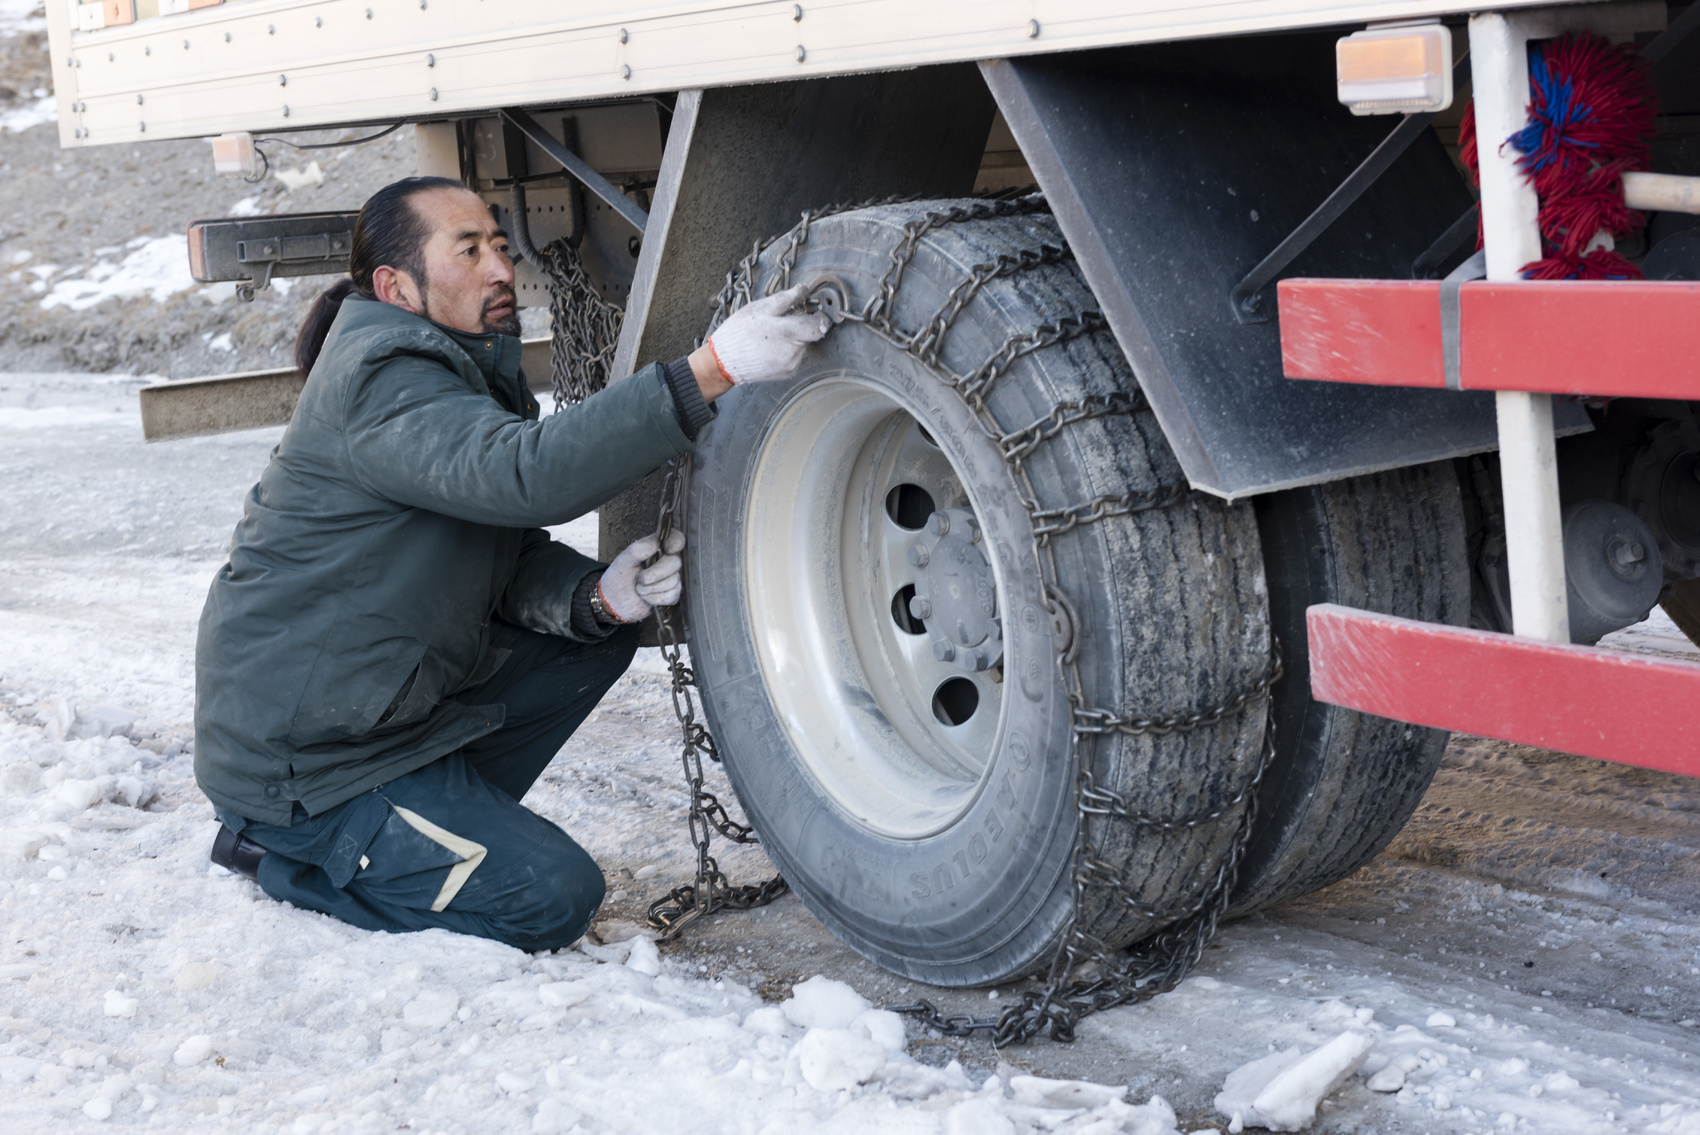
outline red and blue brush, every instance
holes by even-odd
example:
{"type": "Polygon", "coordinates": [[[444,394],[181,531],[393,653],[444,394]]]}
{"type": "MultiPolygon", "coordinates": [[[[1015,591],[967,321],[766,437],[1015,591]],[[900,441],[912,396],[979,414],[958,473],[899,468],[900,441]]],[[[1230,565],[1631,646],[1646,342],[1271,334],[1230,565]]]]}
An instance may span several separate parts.
{"type": "MultiPolygon", "coordinates": [[[[1646,218],[1624,204],[1622,174],[1649,168],[1649,140],[1656,130],[1657,99],[1648,75],[1648,68],[1634,44],[1615,45],[1593,33],[1577,33],[1528,45],[1531,96],[1528,125],[1504,142],[1520,152],[1518,164],[1539,196],[1543,258],[1523,267],[1522,276],[1531,279],[1641,279],[1640,270],[1613,250],[1596,246],[1600,232],[1622,239],[1643,227],[1646,218]]],[[[1480,183],[1473,104],[1460,124],[1461,159],[1480,183]]]]}

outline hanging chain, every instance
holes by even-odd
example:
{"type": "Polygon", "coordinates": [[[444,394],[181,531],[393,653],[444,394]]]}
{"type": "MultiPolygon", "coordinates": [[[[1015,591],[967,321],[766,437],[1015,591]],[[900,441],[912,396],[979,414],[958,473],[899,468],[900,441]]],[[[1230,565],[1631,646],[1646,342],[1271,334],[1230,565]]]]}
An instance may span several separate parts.
{"type": "MultiPolygon", "coordinates": [[[[977,264],[916,333],[904,333],[893,323],[898,287],[925,234],[945,225],[1049,211],[1044,199],[1036,194],[1020,198],[976,201],[929,211],[906,223],[879,284],[860,312],[841,313],[912,358],[963,397],[1015,476],[1032,530],[1031,552],[1056,634],[1056,661],[1064,680],[1071,716],[1071,752],[1078,821],[1071,869],[1072,907],[1042,989],[1027,993],[993,1019],[943,1014],[928,1000],[895,1008],[950,1036],[990,1033],[998,1046],[1029,1041],[1039,1035],[1070,1042],[1085,1015],[1171,991],[1199,959],[1228,907],[1255,817],[1256,794],[1275,751],[1272,687],[1283,676],[1278,645],[1260,678],[1211,706],[1168,714],[1125,714],[1089,707],[1076,661],[1078,621],[1058,582],[1053,538],[1097,521],[1175,506],[1193,497],[1188,485],[1159,485],[1062,507],[1040,506],[1025,462],[1041,445],[1081,421],[1140,412],[1146,402],[1136,391],[1058,402],[1045,416],[1018,430],[1004,428],[985,406],[985,392],[1019,357],[1107,329],[1101,313],[1087,310],[1012,336],[971,373],[953,375],[939,359],[945,335],[971,299],[991,280],[1069,259],[1067,247],[1044,244],[977,264]],[[1097,784],[1090,757],[1097,737],[1179,734],[1217,723],[1263,699],[1263,741],[1254,769],[1239,790],[1219,806],[1190,816],[1164,817],[1138,812],[1121,794],[1097,784]],[[1227,851],[1191,899],[1159,908],[1143,901],[1121,868],[1103,858],[1092,838],[1095,823],[1121,822],[1156,831],[1194,830],[1238,816],[1227,851]],[[1091,893],[1100,893],[1143,918],[1165,920],[1165,928],[1126,948],[1115,948],[1085,928],[1091,893]]],[[[702,788],[702,755],[718,760],[706,728],[696,720],[693,674],[683,664],[674,608],[661,617],[663,644],[673,678],[674,705],[684,736],[684,767],[692,795],[690,831],[699,856],[696,884],[678,888],[650,907],[650,922],[671,937],[690,921],[721,908],[759,906],[783,893],[787,885],[778,877],[760,886],[732,887],[708,852],[711,827],[735,842],[754,842],[754,832],[730,820],[716,798],[702,788]]],[[[810,210],[786,233],[754,244],[717,295],[710,331],[753,298],[763,254],[779,245],[763,295],[786,289],[813,222],[859,205],[810,210]]],[[[663,536],[673,527],[683,500],[687,464],[670,465],[657,528],[663,536]]]]}
{"type": "MultiPolygon", "coordinates": [[[[663,941],[674,936],[690,922],[724,908],[746,909],[772,902],[788,889],[779,876],[755,886],[734,886],[709,852],[712,831],[740,845],[759,842],[752,828],[733,820],[716,794],[706,789],[703,757],[719,762],[710,733],[698,719],[694,675],[685,663],[676,607],[657,611],[662,650],[669,669],[673,707],[683,735],[681,758],[690,801],[688,827],[697,856],[696,884],[678,887],[649,906],[648,923],[661,931],[663,941]]],[[[552,334],[552,388],[557,408],[580,402],[606,386],[625,311],[602,297],[584,269],[575,244],[562,237],[538,251],[537,264],[550,281],[552,334]]],[[[682,488],[683,464],[669,463],[657,533],[663,544],[672,530],[682,488]]]]}
{"type": "Polygon", "coordinates": [[[565,405],[580,402],[606,386],[623,319],[624,308],[603,298],[584,268],[576,247],[563,237],[538,250],[537,265],[549,279],[552,338],[552,365],[551,384],[557,410],[565,405]]]}
{"type": "MultiPolygon", "coordinates": [[[[688,828],[697,857],[696,882],[678,887],[649,905],[647,920],[667,940],[679,934],[690,922],[725,909],[749,909],[772,902],[789,888],[782,877],[776,876],[758,885],[733,885],[710,853],[711,831],[737,844],[754,844],[759,842],[753,829],[732,819],[716,795],[704,787],[703,756],[716,763],[720,759],[706,726],[698,720],[694,673],[684,662],[678,607],[657,610],[662,652],[670,672],[673,707],[682,732],[682,765],[690,797],[688,828]]],[[[677,459],[669,464],[662,492],[657,532],[663,546],[677,519],[683,491],[684,465],[677,459]]]]}

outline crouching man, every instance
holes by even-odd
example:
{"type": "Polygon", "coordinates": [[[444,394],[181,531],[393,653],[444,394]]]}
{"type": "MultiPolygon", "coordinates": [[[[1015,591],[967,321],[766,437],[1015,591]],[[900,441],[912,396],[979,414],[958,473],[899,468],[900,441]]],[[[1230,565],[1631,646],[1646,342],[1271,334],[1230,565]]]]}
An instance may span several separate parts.
{"type": "Polygon", "coordinates": [[[746,306],[689,357],[653,365],[544,420],[519,368],[519,327],[507,241],[478,196],[444,178],[411,178],[381,189],[362,208],[354,233],[349,276],[319,297],[300,332],[296,359],[309,375],[291,423],[247,500],[228,558],[211,585],[198,635],[195,774],[222,822],[212,860],[256,880],[268,895],[373,930],[450,929],[536,950],[564,947],[585,932],[605,893],[602,870],[562,829],[518,802],[633,658],[641,619],[680,596],[682,537],[664,550],[642,538],[604,566],[551,539],[541,528],[583,515],[691,446],[714,412],[709,405],[736,384],[786,378],[829,325],[821,315],[788,314],[803,298],[800,288],[746,306]]]}

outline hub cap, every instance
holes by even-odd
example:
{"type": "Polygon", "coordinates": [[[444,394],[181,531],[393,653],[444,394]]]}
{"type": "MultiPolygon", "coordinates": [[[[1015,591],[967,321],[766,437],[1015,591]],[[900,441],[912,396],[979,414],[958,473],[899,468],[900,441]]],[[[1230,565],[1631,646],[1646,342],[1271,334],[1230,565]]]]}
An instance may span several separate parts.
{"type": "Polygon", "coordinates": [[[996,615],[996,586],[991,566],[984,553],[981,528],[970,509],[954,508],[932,513],[921,536],[908,549],[908,562],[915,570],[915,595],[909,604],[912,617],[923,621],[932,642],[935,660],[956,663],[963,671],[982,672],[1002,662],[1001,626],[996,615]]]}

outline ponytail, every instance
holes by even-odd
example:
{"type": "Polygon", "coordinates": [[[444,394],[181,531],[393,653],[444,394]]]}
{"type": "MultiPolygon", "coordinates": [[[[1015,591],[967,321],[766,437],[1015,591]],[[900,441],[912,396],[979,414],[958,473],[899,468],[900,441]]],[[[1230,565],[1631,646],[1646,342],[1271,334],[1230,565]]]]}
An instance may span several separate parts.
{"type": "Polygon", "coordinates": [[[423,295],[427,285],[422,249],[430,234],[408,199],[416,194],[435,189],[466,189],[464,183],[443,177],[420,177],[404,178],[377,191],[362,205],[353,233],[348,277],[338,280],[316,298],[298,334],[295,350],[295,362],[304,374],[310,372],[344,299],[355,291],[368,298],[375,298],[373,278],[376,269],[386,265],[407,271],[423,295]]]}
{"type": "Polygon", "coordinates": [[[298,334],[294,351],[296,365],[304,376],[310,372],[322,349],[324,342],[345,298],[356,290],[355,282],[350,277],[342,277],[315,298],[298,334]]]}

